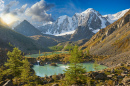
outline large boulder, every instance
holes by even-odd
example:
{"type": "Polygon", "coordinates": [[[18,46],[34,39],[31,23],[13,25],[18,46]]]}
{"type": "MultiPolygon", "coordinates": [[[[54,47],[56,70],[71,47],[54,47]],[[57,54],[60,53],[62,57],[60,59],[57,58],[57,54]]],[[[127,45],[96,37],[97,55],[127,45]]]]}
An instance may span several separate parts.
{"type": "Polygon", "coordinates": [[[111,78],[115,75],[113,74],[109,74],[111,75],[107,75],[108,80],[109,79],[113,79],[111,78]]]}
{"type": "Polygon", "coordinates": [[[128,63],[127,62],[126,67],[130,67],[130,63],[128,63]]]}
{"type": "Polygon", "coordinates": [[[56,63],[51,63],[50,66],[57,66],[56,63]]]}
{"type": "Polygon", "coordinates": [[[90,77],[92,77],[92,79],[100,80],[104,80],[107,79],[107,75],[105,73],[95,72],[91,72],[93,73],[87,75],[90,77]]]}
{"type": "Polygon", "coordinates": [[[123,84],[127,86],[130,86],[130,78],[125,77],[122,81],[123,84]]]}
{"type": "Polygon", "coordinates": [[[107,75],[104,73],[100,73],[94,77],[96,78],[94,79],[99,80],[106,80],[107,79],[107,75]]]}
{"type": "Polygon", "coordinates": [[[92,72],[89,76],[90,77],[94,77],[98,75],[100,73],[96,72],[92,72]]]}
{"type": "Polygon", "coordinates": [[[42,61],[40,61],[40,66],[44,66],[44,62],[42,61]]]}

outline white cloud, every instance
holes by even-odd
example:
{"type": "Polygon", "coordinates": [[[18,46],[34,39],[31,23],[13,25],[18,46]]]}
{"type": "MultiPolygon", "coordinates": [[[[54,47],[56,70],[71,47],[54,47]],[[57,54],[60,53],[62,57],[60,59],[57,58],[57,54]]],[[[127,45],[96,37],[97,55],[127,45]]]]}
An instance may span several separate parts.
{"type": "Polygon", "coordinates": [[[2,10],[0,15],[3,18],[3,20],[8,21],[6,23],[11,23],[11,22],[20,21],[24,19],[25,15],[24,15],[24,12],[25,12],[27,6],[27,4],[23,5],[21,8],[11,9],[14,6],[17,7],[18,4],[20,3],[18,1],[11,1],[9,2],[10,3],[4,6],[3,10],[2,10]],[[11,19],[11,20],[10,19],[11,19]],[[10,20],[10,21],[9,20],[10,20]]]}
{"type": "Polygon", "coordinates": [[[51,14],[47,14],[47,11],[51,9],[53,6],[54,8],[54,4],[48,4],[43,0],[40,1],[31,6],[31,8],[27,8],[27,11],[26,9],[25,14],[26,16],[30,16],[33,20],[41,22],[44,21],[52,21],[53,20],[51,16],[51,14]]]}
{"type": "Polygon", "coordinates": [[[0,10],[1,12],[4,8],[4,1],[2,0],[0,0],[0,10]]]}
{"type": "Polygon", "coordinates": [[[20,3],[17,1],[10,1],[9,4],[5,5],[2,11],[1,15],[5,15],[10,14],[14,16],[18,16],[18,14],[24,14],[25,10],[26,10],[27,4],[24,5],[20,8],[12,9],[12,10],[10,9],[14,6],[16,6],[20,3]]]}
{"type": "Polygon", "coordinates": [[[5,14],[11,13],[12,12],[13,15],[13,13],[11,10],[10,12],[10,8],[13,6],[19,5],[17,4],[20,2],[16,1],[11,1],[10,3],[9,1],[9,5],[8,3],[4,8],[2,13],[5,14]]]}
{"type": "Polygon", "coordinates": [[[27,6],[27,4],[23,5],[20,9],[15,9],[13,12],[17,13],[15,14],[20,14],[24,13],[27,6]]]}

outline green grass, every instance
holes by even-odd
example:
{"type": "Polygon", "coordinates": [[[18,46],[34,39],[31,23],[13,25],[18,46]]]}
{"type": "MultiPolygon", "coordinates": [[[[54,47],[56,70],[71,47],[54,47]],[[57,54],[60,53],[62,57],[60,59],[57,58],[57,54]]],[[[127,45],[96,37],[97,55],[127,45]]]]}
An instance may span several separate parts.
{"type": "Polygon", "coordinates": [[[69,44],[63,49],[66,51],[72,50],[74,47],[74,45],[69,44]]]}
{"type": "Polygon", "coordinates": [[[63,48],[62,44],[61,46],[53,46],[48,48],[52,50],[55,51],[61,51],[63,48]]]}

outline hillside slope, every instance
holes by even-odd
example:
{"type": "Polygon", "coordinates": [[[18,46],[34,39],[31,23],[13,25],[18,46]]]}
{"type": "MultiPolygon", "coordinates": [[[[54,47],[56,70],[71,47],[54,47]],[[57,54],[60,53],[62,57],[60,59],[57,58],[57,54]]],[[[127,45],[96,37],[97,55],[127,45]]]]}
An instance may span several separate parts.
{"type": "Polygon", "coordinates": [[[37,41],[37,43],[43,46],[48,47],[56,45],[60,42],[59,41],[52,37],[40,35],[34,35],[36,36],[31,36],[29,37],[37,41]]]}
{"type": "Polygon", "coordinates": [[[116,56],[117,58],[115,59],[116,61],[117,60],[117,64],[119,59],[118,59],[120,57],[121,62],[122,60],[123,62],[124,56],[128,59],[124,60],[125,61],[129,59],[129,60],[130,60],[130,9],[124,16],[112,24],[103,29],[102,29],[97,33],[87,42],[82,46],[81,45],[82,50],[83,48],[85,53],[86,50],[89,50],[91,54],[98,55],[111,55],[111,58],[110,59],[106,61],[106,65],[108,63],[110,66],[109,62],[114,60],[113,57],[116,56]],[[120,55],[122,56],[121,58],[120,55]]]}
{"type": "Polygon", "coordinates": [[[34,40],[28,37],[22,35],[14,31],[9,28],[6,27],[2,25],[0,25],[0,48],[3,48],[12,49],[12,47],[18,47],[18,48],[26,53],[33,53],[41,49],[42,51],[43,48],[34,40]]]}

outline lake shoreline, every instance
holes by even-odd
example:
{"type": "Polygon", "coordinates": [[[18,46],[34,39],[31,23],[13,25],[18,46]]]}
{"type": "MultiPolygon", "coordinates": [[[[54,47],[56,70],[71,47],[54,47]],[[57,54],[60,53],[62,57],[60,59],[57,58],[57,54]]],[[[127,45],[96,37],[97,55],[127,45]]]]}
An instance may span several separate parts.
{"type": "MultiPolygon", "coordinates": [[[[41,66],[37,64],[34,64],[32,68],[36,72],[36,75],[38,75],[39,76],[40,73],[42,74],[42,73],[44,74],[44,72],[50,73],[49,72],[51,72],[51,71],[57,71],[59,67],[59,69],[64,69],[65,70],[64,68],[68,68],[68,66],[70,66],[69,63],[62,64],[62,63],[57,63],[57,66],[52,66],[50,64],[45,64],[44,66],[41,66]],[[49,68],[54,68],[53,70],[50,69],[49,68]],[[44,68],[47,68],[44,70],[44,68]],[[57,70],[55,70],[55,67],[57,70]],[[64,68],[61,68],[64,67],[64,68]],[[38,70],[40,70],[38,71],[38,70]],[[37,74],[37,73],[39,73],[37,74]],[[42,71],[41,70],[42,70],[42,71]],[[45,71],[46,70],[46,71],[45,71]],[[41,72],[40,71],[41,71],[41,72]],[[43,72],[44,71],[44,72],[43,72]],[[47,72],[48,71],[48,72],[47,72]]],[[[83,67],[85,67],[87,71],[86,72],[89,72],[89,71],[95,71],[95,69],[94,69],[94,63],[93,62],[82,62],[81,64],[83,65],[83,67]],[[87,69],[87,68],[90,68],[90,69],[87,69]]],[[[98,69],[100,71],[100,70],[106,69],[107,67],[103,65],[100,65],[98,64],[98,67],[99,69],[98,69]]],[[[58,75],[58,74],[64,74],[62,70],[59,70],[59,71],[62,71],[62,72],[58,72],[58,73],[56,72],[57,74],[56,75],[58,75]]],[[[56,74],[51,74],[51,76],[56,74]]],[[[43,76],[40,76],[40,77],[43,77],[43,76]]],[[[48,76],[48,75],[47,76],[48,76]]],[[[50,76],[50,75],[49,75],[50,76]]],[[[44,77],[45,77],[45,76],[44,77]]]]}

